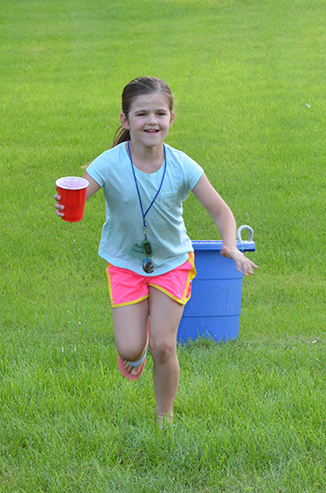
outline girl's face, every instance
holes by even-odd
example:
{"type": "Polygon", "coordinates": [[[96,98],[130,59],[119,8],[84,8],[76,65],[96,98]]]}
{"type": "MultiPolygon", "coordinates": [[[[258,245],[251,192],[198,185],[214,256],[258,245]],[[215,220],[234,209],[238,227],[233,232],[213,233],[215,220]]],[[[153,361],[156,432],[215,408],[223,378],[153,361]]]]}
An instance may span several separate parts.
{"type": "Polygon", "coordinates": [[[170,113],[169,105],[166,97],[160,92],[156,92],[137,97],[132,103],[128,117],[123,113],[120,116],[123,127],[129,130],[132,143],[139,143],[147,148],[152,148],[161,145],[174,121],[174,113],[170,113]]]}

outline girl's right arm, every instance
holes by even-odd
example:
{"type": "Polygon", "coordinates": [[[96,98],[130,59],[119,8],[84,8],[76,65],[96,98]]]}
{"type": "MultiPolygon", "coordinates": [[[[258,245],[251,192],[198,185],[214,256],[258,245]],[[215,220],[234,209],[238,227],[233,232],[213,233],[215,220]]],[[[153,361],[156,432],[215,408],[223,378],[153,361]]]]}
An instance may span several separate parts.
{"type": "MultiPolygon", "coordinates": [[[[86,200],[87,200],[92,196],[101,188],[99,184],[92,178],[90,176],[86,171],[83,177],[89,182],[89,186],[87,187],[86,200]]],[[[60,204],[61,197],[57,194],[55,194],[53,198],[56,200],[55,207],[57,216],[62,217],[64,216],[63,209],[64,211],[64,206],[60,204]]]]}

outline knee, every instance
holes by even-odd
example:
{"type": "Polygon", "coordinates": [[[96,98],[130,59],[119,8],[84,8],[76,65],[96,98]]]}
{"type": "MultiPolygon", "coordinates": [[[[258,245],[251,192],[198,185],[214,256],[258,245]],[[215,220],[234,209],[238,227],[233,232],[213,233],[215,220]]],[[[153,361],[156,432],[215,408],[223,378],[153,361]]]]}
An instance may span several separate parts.
{"type": "Polygon", "coordinates": [[[136,347],[119,347],[121,348],[117,348],[120,356],[122,360],[134,362],[132,361],[137,361],[143,356],[144,352],[144,348],[136,347]]]}
{"type": "Polygon", "coordinates": [[[176,352],[176,344],[164,339],[156,339],[150,340],[150,350],[153,360],[159,363],[163,364],[171,358],[176,352]]]}

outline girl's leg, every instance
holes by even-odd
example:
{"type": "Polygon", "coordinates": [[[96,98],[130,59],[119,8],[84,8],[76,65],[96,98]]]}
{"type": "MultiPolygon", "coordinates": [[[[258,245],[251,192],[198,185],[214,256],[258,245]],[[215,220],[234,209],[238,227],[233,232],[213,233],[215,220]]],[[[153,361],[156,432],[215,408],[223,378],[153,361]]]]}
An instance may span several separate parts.
{"type": "Polygon", "coordinates": [[[138,361],[144,355],[147,345],[149,308],[148,307],[148,300],[146,299],[138,303],[121,307],[113,308],[112,312],[114,332],[117,350],[123,361],[126,371],[136,375],[139,373],[141,365],[138,367],[131,367],[126,361],[138,361]]]}
{"type": "Polygon", "coordinates": [[[150,286],[149,291],[150,325],[150,338],[149,345],[154,364],[153,373],[154,390],[155,394],[158,418],[173,417],[173,412],[172,407],[177,392],[179,381],[179,365],[176,350],[176,342],[177,332],[183,312],[184,306],[176,302],[159,290],[150,286]]]}

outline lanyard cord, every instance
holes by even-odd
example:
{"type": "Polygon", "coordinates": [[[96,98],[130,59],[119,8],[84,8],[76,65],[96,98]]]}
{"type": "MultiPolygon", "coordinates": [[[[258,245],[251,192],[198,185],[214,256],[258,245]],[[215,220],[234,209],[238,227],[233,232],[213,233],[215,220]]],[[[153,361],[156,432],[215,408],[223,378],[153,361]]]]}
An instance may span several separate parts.
{"type": "Polygon", "coordinates": [[[131,165],[138,195],[139,200],[142,214],[143,218],[143,224],[145,229],[146,229],[146,225],[145,218],[155,201],[162,187],[165,175],[167,162],[166,164],[166,151],[165,146],[163,143],[164,153],[164,167],[162,179],[158,190],[155,196],[145,213],[144,212],[143,206],[141,198],[137,180],[131,155],[129,141],[128,143],[128,151],[131,165]]]}

